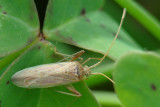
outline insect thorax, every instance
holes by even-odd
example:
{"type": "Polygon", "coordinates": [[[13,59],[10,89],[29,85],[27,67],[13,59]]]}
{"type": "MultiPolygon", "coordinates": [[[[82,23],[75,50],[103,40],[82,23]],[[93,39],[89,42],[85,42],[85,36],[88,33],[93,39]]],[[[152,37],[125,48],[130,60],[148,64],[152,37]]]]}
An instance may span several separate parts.
{"type": "MultiPolygon", "coordinates": [[[[88,66],[84,66],[84,67],[78,62],[74,61],[76,62],[72,62],[73,66],[74,64],[74,69],[73,71],[72,69],[70,73],[73,73],[74,70],[74,74],[75,75],[77,75],[79,79],[79,80],[83,79],[84,76],[89,76],[90,74],[90,70],[88,66]]],[[[71,66],[70,69],[72,68],[71,66]]]]}

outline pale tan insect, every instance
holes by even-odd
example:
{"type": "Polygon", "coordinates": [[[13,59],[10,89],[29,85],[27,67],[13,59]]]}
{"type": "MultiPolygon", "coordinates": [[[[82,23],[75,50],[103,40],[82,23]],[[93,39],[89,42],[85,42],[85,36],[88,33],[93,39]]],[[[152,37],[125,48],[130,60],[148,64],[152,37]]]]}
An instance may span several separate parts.
{"type": "MultiPolygon", "coordinates": [[[[82,63],[80,63],[84,60],[80,57],[84,52],[84,50],[78,52],[72,55],[70,60],[66,62],[60,62],[48,64],[45,64],[28,68],[27,68],[15,73],[12,77],[12,81],[16,86],[26,88],[44,88],[57,86],[64,85],[68,85],[67,87],[70,91],[74,93],[74,94],[58,91],[58,92],[74,96],[81,96],[81,94],[77,91],[75,90],[73,86],[69,85],[67,84],[69,84],[80,81],[81,80],[85,77],[83,76],[96,75],[102,75],[107,78],[113,83],[115,82],[105,75],[101,73],[91,73],[90,69],[100,64],[108,54],[114,43],[118,35],[123,22],[123,20],[125,16],[126,10],[124,9],[122,17],[121,22],[116,35],[111,45],[106,53],[103,57],[98,60],[101,60],[97,63],[91,66],[83,66],[85,63],[92,59],[99,59],[97,58],[89,58],[85,61],[82,63]],[[75,61],[78,57],[80,60],[81,61],[75,61]]],[[[56,52],[56,47],[55,49],[55,53],[63,55],[63,54],[56,52]]]]}

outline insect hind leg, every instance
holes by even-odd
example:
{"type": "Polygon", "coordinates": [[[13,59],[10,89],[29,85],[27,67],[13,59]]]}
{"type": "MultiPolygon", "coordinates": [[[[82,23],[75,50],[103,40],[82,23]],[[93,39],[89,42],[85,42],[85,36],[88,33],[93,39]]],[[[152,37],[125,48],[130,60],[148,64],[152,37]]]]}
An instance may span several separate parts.
{"type": "Polygon", "coordinates": [[[82,96],[71,84],[70,85],[66,85],[66,87],[69,91],[73,92],[71,93],[66,92],[55,90],[53,91],[55,91],[62,94],[73,96],[78,97],[82,96]]]}
{"type": "Polygon", "coordinates": [[[75,94],[73,95],[76,95],[78,97],[82,96],[80,92],[79,92],[71,85],[67,85],[67,87],[66,85],[67,89],[73,93],[75,94]]]}
{"type": "Polygon", "coordinates": [[[55,91],[61,93],[61,94],[70,95],[71,96],[77,97],[71,101],[67,106],[64,107],[70,107],[73,104],[73,102],[75,102],[80,97],[82,96],[81,93],[78,92],[71,84],[70,85],[66,85],[67,89],[72,92],[72,93],[62,92],[62,91],[55,91]],[[73,93],[73,94],[72,94],[73,93]]]}
{"type": "Polygon", "coordinates": [[[78,97],[82,96],[80,95],[74,94],[61,91],[55,90],[56,92],[67,95],[78,97]]]}

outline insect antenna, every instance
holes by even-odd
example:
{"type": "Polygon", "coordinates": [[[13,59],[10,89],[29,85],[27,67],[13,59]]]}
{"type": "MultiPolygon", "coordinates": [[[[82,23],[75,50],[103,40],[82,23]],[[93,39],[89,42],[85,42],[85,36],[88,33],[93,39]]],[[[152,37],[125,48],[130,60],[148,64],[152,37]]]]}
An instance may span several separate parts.
{"type": "MultiPolygon", "coordinates": [[[[105,58],[108,54],[112,47],[114,43],[117,38],[121,28],[126,12],[126,9],[124,8],[121,20],[119,27],[114,39],[111,44],[109,48],[103,57],[102,57],[100,61],[93,65],[88,68],[93,68],[100,64],[105,58]]],[[[103,74],[98,74],[101,75],[103,74]]],[[[93,74],[93,73],[92,72],[92,74],[93,74]]],[[[109,77],[108,76],[108,78],[109,78],[109,77]]]]}

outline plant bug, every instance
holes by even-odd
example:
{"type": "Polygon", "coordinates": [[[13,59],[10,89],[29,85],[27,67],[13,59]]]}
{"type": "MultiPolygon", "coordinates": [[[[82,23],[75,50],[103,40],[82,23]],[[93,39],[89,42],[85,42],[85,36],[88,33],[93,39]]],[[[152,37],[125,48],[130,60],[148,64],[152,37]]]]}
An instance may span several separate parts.
{"type": "MultiPolygon", "coordinates": [[[[90,75],[101,75],[105,77],[111,81],[113,83],[115,82],[105,75],[101,73],[91,73],[90,69],[95,67],[99,65],[104,59],[108,54],[112,47],[118,35],[120,30],[125,16],[126,10],[124,9],[120,24],[118,30],[112,43],[108,50],[102,58],[89,58],[83,62],[82,63],[83,59],[80,57],[84,52],[84,50],[82,50],[70,56],[70,60],[66,62],[60,62],[48,64],[39,65],[34,67],[27,68],[17,72],[12,76],[12,81],[16,86],[24,88],[45,88],[63,85],[67,85],[67,88],[72,92],[74,93],[74,94],[58,91],[57,92],[74,96],[81,96],[81,94],[77,91],[76,91],[72,85],[68,85],[69,84],[80,81],[81,80],[86,76],[86,77],[90,75]],[[100,61],[93,65],[88,67],[87,65],[83,65],[87,62],[92,59],[96,59],[100,60],[100,61]],[[80,59],[80,61],[75,61],[76,59],[80,59]]],[[[55,49],[55,53],[58,54],[64,55],[64,54],[56,52],[56,47],[55,49]]]]}

